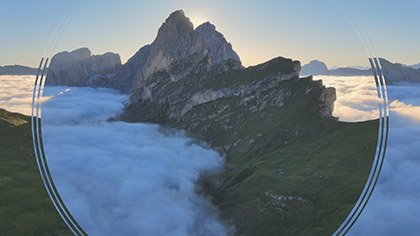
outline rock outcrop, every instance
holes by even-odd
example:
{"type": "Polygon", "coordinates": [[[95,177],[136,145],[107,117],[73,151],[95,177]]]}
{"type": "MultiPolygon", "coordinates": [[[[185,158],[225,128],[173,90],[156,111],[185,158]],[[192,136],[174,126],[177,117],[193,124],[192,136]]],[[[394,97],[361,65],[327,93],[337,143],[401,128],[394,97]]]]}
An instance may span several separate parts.
{"type": "Polygon", "coordinates": [[[327,87],[329,88],[324,88],[322,91],[320,98],[319,98],[321,102],[319,105],[319,109],[318,111],[321,116],[326,117],[332,117],[332,114],[334,110],[334,103],[336,100],[337,99],[336,94],[336,89],[332,87],[327,87]]]}
{"type": "MultiPolygon", "coordinates": [[[[229,99],[238,100],[238,106],[247,106],[254,103],[246,109],[250,112],[256,112],[272,106],[280,107],[287,103],[299,93],[307,93],[311,90],[326,90],[318,100],[322,103],[319,114],[326,117],[332,117],[333,104],[335,100],[335,90],[328,89],[316,83],[308,87],[306,91],[300,90],[293,94],[292,87],[282,87],[283,82],[299,80],[301,69],[300,62],[280,57],[271,60],[254,67],[244,68],[237,53],[233,50],[232,46],[216,28],[212,23],[207,22],[194,29],[192,22],[185,16],[184,11],[180,10],[172,13],[166,20],[159,29],[155,40],[149,45],[143,47],[121,67],[118,55],[109,53],[98,56],[92,56],[88,48],[79,49],[75,51],[59,53],[53,57],[47,80],[47,85],[90,86],[106,87],[118,89],[124,93],[130,94],[130,105],[127,113],[134,114],[139,109],[159,109],[159,116],[174,120],[181,121],[188,112],[203,104],[212,102],[219,99],[229,99]]],[[[328,70],[322,62],[312,61],[313,67],[321,66],[321,70],[328,70]]]]}
{"type": "Polygon", "coordinates": [[[390,84],[394,82],[403,82],[401,81],[410,82],[416,82],[416,83],[420,82],[420,69],[416,69],[404,66],[402,64],[396,63],[392,63],[385,59],[381,58],[379,58],[380,64],[381,64],[382,72],[385,78],[386,84],[390,84]]]}
{"type": "Polygon", "coordinates": [[[95,80],[99,77],[106,77],[115,72],[121,65],[120,55],[112,53],[106,53],[102,55],[92,55],[91,51],[87,48],[81,48],[70,52],[62,52],[53,56],[49,67],[46,81],[46,85],[81,86],[89,86],[93,80],[95,80]]]}
{"type": "MultiPolygon", "coordinates": [[[[94,81],[93,85],[115,88],[120,90],[125,93],[129,93],[135,90],[151,91],[145,87],[148,80],[156,73],[168,73],[171,81],[177,81],[185,77],[191,73],[197,68],[203,65],[209,70],[215,66],[226,65],[218,68],[227,71],[236,68],[242,68],[239,56],[237,54],[221,33],[217,32],[215,26],[207,22],[198,27],[194,30],[192,22],[187,18],[181,9],[172,13],[166,20],[159,29],[155,40],[149,45],[143,47],[109,79],[94,81]]],[[[142,96],[149,97],[146,91],[142,96]]]]}

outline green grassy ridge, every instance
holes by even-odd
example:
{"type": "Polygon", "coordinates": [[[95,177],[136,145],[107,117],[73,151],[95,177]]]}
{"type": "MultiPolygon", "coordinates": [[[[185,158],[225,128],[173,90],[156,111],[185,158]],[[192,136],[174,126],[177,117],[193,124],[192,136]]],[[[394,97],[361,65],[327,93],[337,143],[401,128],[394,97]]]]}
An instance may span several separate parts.
{"type": "Polygon", "coordinates": [[[30,117],[0,109],[0,215],[0,235],[7,235],[22,236],[33,235],[58,236],[73,235],[62,220],[52,203],[44,187],[38,168],[34,154],[31,135],[30,117]]]}
{"type": "MultiPolygon", "coordinates": [[[[262,97],[279,93],[289,93],[282,106],[268,106],[254,113],[251,108],[257,104],[255,99],[241,106],[241,97],[225,97],[196,106],[185,114],[181,120],[170,119],[166,113],[170,105],[153,101],[129,105],[121,117],[124,121],[155,123],[171,128],[185,130],[188,136],[207,143],[226,157],[225,171],[217,176],[203,177],[199,183],[201,193],[208,197],[220,208],[222,219],[233,224],[236,228],[236,235],[331,235],[347,217],[363,189],[370,171],[376,149],[378,121],[352,123],[340,122],[334,119],[322,117],[317,113],[321,104],[319,98],[324,88],[320,82],[308,78],[287,80],[264,92],[247,94],[262,97]],[[294,196],[292,200],[275,200],[272,196],[294,196]],[[285,175],[279,175],[277,169],[282,169],[285,175]]],[[[233,72],[201,75],[191,75],[183,80],[167,85],[166,91],[180,90],[182,94],[208,89],[220,89],[226,86],[232,87],[263,80],[272,74],[288,72],[295,62],[288,59],[279,59],[269,63],[233,72]]],[[[162,96],[166,90],[161,90],[162,96]]]]}

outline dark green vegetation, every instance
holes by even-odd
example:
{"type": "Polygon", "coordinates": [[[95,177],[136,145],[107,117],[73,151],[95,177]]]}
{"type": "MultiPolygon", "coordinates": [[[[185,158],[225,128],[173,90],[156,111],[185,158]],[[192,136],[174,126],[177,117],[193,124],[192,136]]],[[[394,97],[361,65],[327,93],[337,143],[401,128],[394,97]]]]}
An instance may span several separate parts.
{"type": "Polygon", "coordinates": [[[340,122],[319,112],[326,104],[319,99],[325,89],[319,81],[295,76],[286,80],[279,79],[279,74],[291,74],[294,62],[281,58],[258,66],[227,72],[212,72],[204,74],[192,74],[179,81],[170,83],[167,75],[161,74],[154,79],[154,100],[141,100],[128,106],[119,119],[131,122],[143,122],[156,123],[172,128],[185,130],[189,136],[206,142],[226,156],[225,170],[217,175],[202,177],[199,185],[203,194],[209,196],[214,204],[221,209],[223,219],[235,226],[237,235],[331,235],[345,219],[358,199],[369,174],[373,160],[377,143],[378,121],[351,123],[340,122]],[[180,115],[174,112],[186,108],[195,94],[208,90],[214,91],[224,89],[227,95],[194,106],[184,114],[180,115]]]}
{"type": "Polygon", "coordinates": [[[30,117],[15,113],[10,113],[0,108],[0,215],[0,235],[26,236],[33,235],[52,236],[63,235],[73,235],[62,220],[53,205],[45,189],[40,176],[33,151],[31,132],[30,117]]]}

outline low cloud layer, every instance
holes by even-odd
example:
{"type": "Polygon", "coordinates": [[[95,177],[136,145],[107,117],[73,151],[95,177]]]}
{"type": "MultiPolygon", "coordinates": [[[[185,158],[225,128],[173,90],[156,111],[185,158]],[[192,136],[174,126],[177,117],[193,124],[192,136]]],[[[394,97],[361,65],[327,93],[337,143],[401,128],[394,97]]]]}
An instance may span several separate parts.
{"type": "Polygon", "coordinates": [[[326,87],[336,87],[337,99],[334,105],[333,117],[339,117],[339,120],[351,122],[375,119],[379,117],[379,113],[378,106],[379,102],[376,88],[374,80],[370,76],[348,77],[322,76],[315,76],[314,80],[321,79],[326,87]]]}
{"type": "MultiPolygon", "coordinates": [[[[107,89],[75,88],[68,90],[64,88],[52,88],[45,92],[48,97],[56,96],[43,104],[43,127],[46,155],[55,181],[69,209],[89,235],[225,235],[230,229],[217,220],[217,212],[205,199],[195,193],[195,182],[200,174],[209,171],[220,171],[224,161],[217,153],[202,146],[195,144],[181,133],[164,131],[156,125],[138,124],[130,124],[119,122],[108,123],[104,121],[120,112],[127,97],[107,89]]],[[[396,83],[387,87],[390,105],[390,122],[389,137],[384,166],[375,191],[365,210],[348,235],[382,235],[386,236],[403,235],[416,235],[420,230],[418,219],[420,212],[420,138],[420,84],[396,83]]],[[[378,118],[376,87],[371,77],[314,77],[323,80],[325,85],[336,87],[338,99],[335,105],[334,115],[345,121],[355,121],[378,118]]],[[[33,77],[21,76],[0,76],[0,107],[13,111],[29,114],[33,88],[33,77]]]]}
{"type": "Polygon", "coordinates": [[[207,200],[197,194],[195,184],[201,173],[220,171],[223,165],[223,158],[216,152],[194,143],[181,132],[163,131],[158,125],[142,124],[132,124],[121,122],[106,122],[106,120],[121,111],[122,103],[128,98],[108,89],[76,88],[52,88],[45,91],[49,95],[59,94],[43,104],[43,134],[46,157],[55,182],[62,197],[72,214],[89,235],[183,235],[226,235],[228,229],[217,220],[217,213],[207,200]]]}
{"type": "MultiPolygon", "coordinates": [[[[396,83],[387,86],[390,112],[389,136],[383,168],[374,192],[363,213],[348,234],[356,236],[368,236],[372,235],[393,236],[397,235],[406,236],[417,235],[420,230],[418,219],[420,212],[420,160],[419,156],[420,150],[420,84],[412,83],[396,83]]],[[[334,115],[345,121],[357,121],[378,118],[378,104],[376,88],[372,77],[319,77],[315,79],[322,79],[327,86],[336,87],[338,96],[335,106],[334,115]]]]}
{"type": "Polygon", "coordinates": [[[21,113],[27,115],[31,115],[31,110],[32,98],[34,86],[35,76],[8,76],[0,75],[0,107],[10,111],[21,113]]]}

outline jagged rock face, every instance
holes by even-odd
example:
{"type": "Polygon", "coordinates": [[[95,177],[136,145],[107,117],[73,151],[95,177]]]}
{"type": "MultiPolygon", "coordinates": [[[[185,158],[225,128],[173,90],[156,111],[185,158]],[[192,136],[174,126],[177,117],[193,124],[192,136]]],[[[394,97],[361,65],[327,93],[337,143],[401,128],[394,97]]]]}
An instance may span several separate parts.
{"type": "Polygon", "coordinates": [[[389,84],[395,82],[405,81],[408,82],[420,82],[420,69],[417,69],[406,67],[398,63],[392,63],[386,60],[387,59],[380,58],[379,60],[382,68],[382,72],[385,78],[386,83],[389,84]]]}
{"type": "MultiPolygon", "coordinates": [[[[131,97],[130,104],[120,119],[138,122],[166,123],[164,121],[172,121],[184,123],[193,117],[203,121],[208,120],[207,116],[211,117],[218,114],[203,115],[209,111],[203,111],[203,114],[197,113],[198,108],[219,101],[235,101],[235,106],[250,113],[261,112],[266,108],[283,106],[290,103],[297,95],[318,92],[317,113],[321,116],[331,118],[336,97],[335,88],[325,88],[321,82],[310,82],[310,87],[294,89],[294,85],[299,80],[300,62],[280,57],[257,66],[226,72],[220,71],[217,66],[208,72],[205,63],[197,73],[190,74],[187,78],[173,82],[167,72],[156,73],[140,88],[134,91],[131,97]]],[[[193,122],[194,124],[199,126],[200,122],[193,122]]]]}
{"type": "Polygon", "coordinates": [[[215,26],[208,22],[207,22],[197,27],[195,31],[201,34],[210,50],[209,51],[209,55],[211,59],[212,64],[220,64],[225,61],[232,59],[236,61],[240,61],[239,57],[233,49],[231,44],[227,42],[223,35],[221,33],[217,32],[215,26]]]}
{"type": "Polygon", "coordinates": [[[106,53],[102,55],[93,55],[89,49],[85,48],[81,48],[71,52],[62,52],[55,55],[52,59],[49,68],[46,81],[46,85],[82,86],[88,86],[92,80],[93,80],[97,77],[105,76],[108,74],[114,73],[121,65],[120,55],[112,53],[106,53]]]}
{"type": "Polygon", "coordinates": [[[123,93],[129,93],[136,89],[137,96],[140,90],[145,92],[140,96],[151,98],[149,92],[151,89],[145,87],[149,80],[154,77],[154,73],[168,73],[171,82],[177,81],[198,70],[203,68],[203,65],[209,70],[217,65],[220,70],[228,71],[234,69],[242,68],[239,56],[234,52],[230,43],[228,43],[222,34],[216,31],[215,27],[208,22],[194,29],[192,22],[187,18],[182,10],[178,10],[171,14],[162,25],[159,29],[156,39],[149,45],[142,48],[124,65],[117,71],[116,75],[107,81],[101,81],[96,84],[102,86],[120,89],[123,93]],[[131,86],[123,86],[127,84],[131,86]]]}
{"type": "Polygon", "coordinates": [[[329,88],[324,88],[319,99],[320,99],[321,102],[319,106],[319,110],[318,111],[321,116],[326,117],[332,117],[332,114],[334,110],[334,103],[336,100],[337,99],[336,94],[336,89],[332,87],[327,87],[329,88]]]}
{"type": "Polygon", "coordinates": [[[129,94],[133,89],[135,85],[134,82],[139,80],[142,77],[141,72],[147,61],[148,57],[150,53],[151,45],[147,45],[143,47],[132,57],[123,65],[119,68],[113,76],[109,78],[107,77],[102,78],[98,77],[97,79],[93,80],[91,85],[95,87],[105,87],[117,89],[124,93],[129,94]]]}
{"type": "Polygon", "coordinates": [[[150,54],[142,72],[143,80],[137,81],[137,87],[142,87],[144,81],[151,77],[150,76],[159,71],[165,71],[170,72],[171,80],[175,81],[183,77],[190,72],[189,70],[205,59],[208,54],[208,50],[205,41],[200,34],[194,31],[193,25],[189,19],[184,15],[183,11],[177,11],[172,13],[158,31],[157,37],[152,44],[150,54]],[[185,68],[174,69],[176,66],[181,67],[185,64],[189,65],[185,68]]]}
{"type": "Polygon", "coordinates": [[[91,56],[91,52],[86,48],[79,49],[70,53],[66,52],[60,53],[53,57],[47,85],[61,85],[107,87],[117,89],[124,93],[130,93],[136,90],[138,97],[138,91],[145,91],[141,96],[151,98],[150,88],[145,87],[148,81],[157,73],[168,73],[171,82],[180,80],[204,67],[209,70],[215,67],[222,71],[228,71],[243,68],[239,57],[221,33],[217,32],[215,26],[208,22],[194,29],[192,22],[185,16],[184,11],[180,10],[172,13],[160,27],[156,38],[151,44],[143,47],[121,67],[111,55],[106,54],[102,56],[91,56]],[[111,62],[105,59],[112,59],[111,62]]]}

